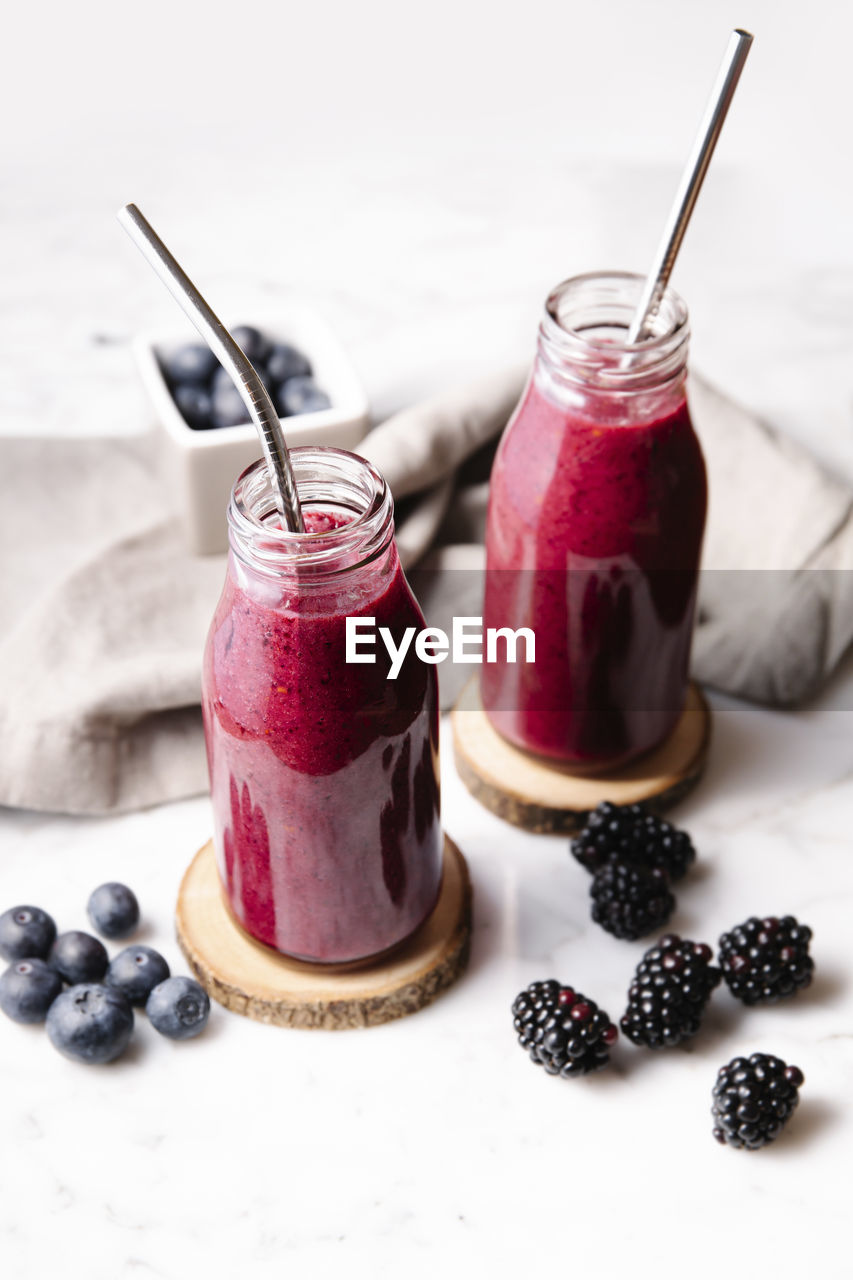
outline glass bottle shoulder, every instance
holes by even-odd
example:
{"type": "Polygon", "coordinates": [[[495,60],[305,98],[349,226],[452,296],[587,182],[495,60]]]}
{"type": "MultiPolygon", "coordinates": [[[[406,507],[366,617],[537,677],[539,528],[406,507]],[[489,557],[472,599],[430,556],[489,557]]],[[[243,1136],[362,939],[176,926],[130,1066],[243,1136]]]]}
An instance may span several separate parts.
{"type": "Polygon", "coordinates": [[[567,549],[583,556],[608,556],[630,552],[637,537],[661,536],[679,524],[681,512],[691,527],[699,511],[704,520],[706,483],[704,463],[683,390],[633,402],[617,403],[613,397],[584,398],[572,403],[558,400],[533,376],[501,442],[492,474],[487,541],[490,567],[540,567],[550,559],[558,568],[567,549]]]}

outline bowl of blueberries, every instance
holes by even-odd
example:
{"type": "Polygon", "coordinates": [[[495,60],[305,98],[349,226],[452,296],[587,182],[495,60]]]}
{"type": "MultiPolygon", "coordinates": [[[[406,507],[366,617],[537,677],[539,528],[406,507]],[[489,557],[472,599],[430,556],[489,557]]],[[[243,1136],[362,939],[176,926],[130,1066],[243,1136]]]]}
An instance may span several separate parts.
{"type": "MultiPolygon", "coordinates": [[[[261,455],[259,437],[236,387],[207,346],[184,335],[143,335],[134,342],[136,362],[157,418],[165,476],[194,554],[219,553],[227,549],[226,511],[233,484],[242,471],[261,455]]],[[[229,330],[261,377],[282,420],[288,446],[321,444],[354,450],[368,429],[369,417],[366,394],[345,351],[320,317],[306,308],[279,309],[274,320],[236,325],[229,330]]]]}

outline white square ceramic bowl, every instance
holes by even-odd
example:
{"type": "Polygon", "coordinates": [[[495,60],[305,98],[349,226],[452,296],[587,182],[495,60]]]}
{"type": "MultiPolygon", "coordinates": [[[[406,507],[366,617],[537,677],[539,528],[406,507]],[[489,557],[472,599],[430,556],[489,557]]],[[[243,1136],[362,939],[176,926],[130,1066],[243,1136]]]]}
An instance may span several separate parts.
{"type": "MultiPolygon", "coordinates": [[[[162,470],[177,513],[182,520],[191,550],[200,555],[227,550],[226,512],[232,486],[241,472],[263,453],[255,426],[251,424],[197,431],[187,426],[171,394],[157,357],[201,338],[188,326],[180,332],[140,335],[132,344],[137,365],[157,418],[162,470]]],[[[290,305],[277,308],[275,315],[242,317],[233,324],[253,324],[274,341],[289,342],[309,359],[317,382],[332,400],[329,409],[282,419],[288,446],[312,444],[355,449],[370,426],[366,394],[345,351],[325,322],[309,308],[290,305]]]]}

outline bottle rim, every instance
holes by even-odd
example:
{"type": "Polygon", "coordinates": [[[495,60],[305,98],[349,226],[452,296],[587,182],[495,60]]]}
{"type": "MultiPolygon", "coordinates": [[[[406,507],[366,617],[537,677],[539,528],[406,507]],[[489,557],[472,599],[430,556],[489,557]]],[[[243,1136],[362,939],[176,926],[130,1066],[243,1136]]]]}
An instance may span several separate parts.
{"type": "Polygon", "coordinates": [[[234,484],[228,509],[229,540],[233,552],[253,567],[278,575],[292,571],[331,574],[349,571],[381,555],[393,538],[393,500],[382,474],[364,457],[343,449],[317,445],[292,447],[289,452],[297,489],[303,510],[352,511],[352,517],[336,529],[298,533],[275,526],[279,516],[268,468],[261,458],[243,471],[234,484]]]}
{"type": "Polygon", "coordinates": [[[562,281],[548,295],[540,328],[540,350],[553,376],[560,382],[589,385],[605,390],[628,392],[646,390],[676,377],[685,370],[690,332],[687,305],[671,286],[666,287],[656,312],[649,320],[651,335],[638,344],[620,340],[620,334],[627,337],[646,279],[637,273],[606,271],[581,274],[562,281]]]}

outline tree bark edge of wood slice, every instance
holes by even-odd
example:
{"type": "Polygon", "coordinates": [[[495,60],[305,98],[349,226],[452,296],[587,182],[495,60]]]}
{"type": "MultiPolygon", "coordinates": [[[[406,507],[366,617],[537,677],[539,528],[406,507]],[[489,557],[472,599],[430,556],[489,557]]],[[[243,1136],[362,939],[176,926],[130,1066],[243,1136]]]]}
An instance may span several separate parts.
{"type": "Polygon", "coordinates": [[[289,960],[250,938],[236,922],[224,902],[212,840],[199,850],[184,875],[178,894],[176,925],[178,943],[192,971],[210,996],[229,1010],[271,1025],[311,1029],[340,1030],[378,1025],[419,1011],[455,983],[465,970],[469,959],[472,922],[472,887],[466,861],[456,845],[445,835],[442,885],[435,909],[417,932],[389,956],[365,967],[320,966],[289,960]]]}
{"type": "Polygon", "coordinates": [[[685,709],[670,737],[658,748],[611,775],[580,775],[521,751],[501,737],[488,720],[480,700],[479,681],[475,678],[465,686],[451,715],[456,768],[465,786],[484,807],[514,825],[532,833],[573,835],[583,827],[590,812],[604,799],[622,805],[644,801],[653,812],[662,812],[678,803],[699,781],[705,769],[710,742],[712,720],[710,706],[696,683],[690,683],[685,709]]]}

